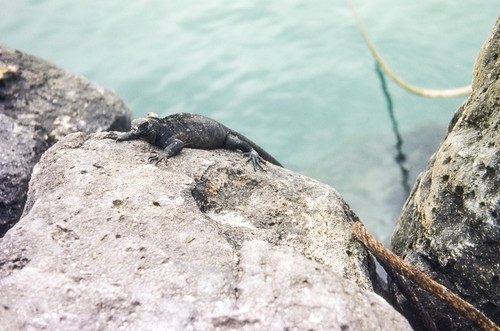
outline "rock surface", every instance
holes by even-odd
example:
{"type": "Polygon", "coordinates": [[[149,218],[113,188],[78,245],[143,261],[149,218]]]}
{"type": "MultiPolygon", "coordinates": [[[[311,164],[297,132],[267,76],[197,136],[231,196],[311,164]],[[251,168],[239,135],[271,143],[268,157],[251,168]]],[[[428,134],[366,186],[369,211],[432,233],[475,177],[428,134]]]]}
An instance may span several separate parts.
{"type": "Polygon", "coordinates": [[[112,92],[75,75],[69,73],[35,57],[0,46],[0,214],[0,237],[20,218],[23,209],[32,168],[46,149],[66,134],[77,131],[90,132],[125,129],[129,126],[130,112],[120,99],[112,92]]]}
{"type": "MultiPolygon", "coordinates": [[[[440,282],[485,313],[489,318],[500,324],[500,135],[500,18],[490,37],[483,46],[476,62],[472,95],[457,113],[451,124],[448,135],[426,169],[420,176],[406,204],[392,239],[393,250],[403,258],[440,282]]],[[[441,330],[471,330],[475,328],[447,306],[432,299],[429,310],[441,330]]]]}
{"type": "Polygon", "coordinates": [[[380,297],[371,291],[373,269],[367,253],[353,237],[350,230],[354,216],[337,192],[324,184],[267,163],[265,172],[255,172],[240,153],[221,150],[209,151],[186,149],[179,155],[157,166],[148,163],[147,158],[152,147],[141,141],[116,143],[98,134],[75,133],[68,135],[47,151],[35,167],[23,218],[5,235],[0,244],[0,320],[9,329],[31,329],[97,330],[110,329],[142,330],[150,329],[209,330],[410,330],[409,323],[380,297]]]}

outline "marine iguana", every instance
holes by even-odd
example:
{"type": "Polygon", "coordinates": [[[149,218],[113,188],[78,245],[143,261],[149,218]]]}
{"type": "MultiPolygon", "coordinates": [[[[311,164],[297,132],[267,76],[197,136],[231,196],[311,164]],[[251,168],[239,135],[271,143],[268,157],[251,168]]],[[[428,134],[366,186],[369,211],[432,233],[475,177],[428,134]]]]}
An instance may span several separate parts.
{"type": "Polygon", "coordinates": [[[114,139],[120,141],[142,139],[157,147],[162,148],[160,151],[152,151],[149,157],[149,161],[156,164],[178,154],[184,147],[207,150],[220,148],[232,150],[240,150],[249,157],[247,162],[251,162],[256,172],[257,167],[264,171],[260,163],[266,161],[282,167],[278,161],[264,150],[244,136],[232,130],[220,123],[210,118],[200,115],[188,113],[181,113],[170,115],[160,119],[156,113],[149,113],[146,118],[142,118],[134,119],[131,124],[131,130],[127,132],[110,132],[104,138],[114,139]]]}

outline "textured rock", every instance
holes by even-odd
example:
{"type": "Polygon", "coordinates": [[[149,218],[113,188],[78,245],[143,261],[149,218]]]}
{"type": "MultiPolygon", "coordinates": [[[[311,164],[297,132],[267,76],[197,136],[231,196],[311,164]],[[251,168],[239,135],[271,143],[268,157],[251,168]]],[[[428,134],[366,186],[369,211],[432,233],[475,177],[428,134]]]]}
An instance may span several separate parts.
{"type": "Polygon", "coordinates": [[[254,171],[241,154],[222,150],[207,151],[186,149],[179,155],[158,166],[147,163],[147,157],[152,147],[141,141],[116,143],[99,135],[69,134],[47,151],[34,169],[24,215],[0,243],[0,320],[9,329],[29,329],[100,330],[104,329],[255,330],[410,330],[404,318],[372,291],[370,276],[373,272],[367,253],[351,235],[350,228],[354,216],[337,192],[325,185],[273,165],[265,165],[267,172],[254,171]]]}
{"type": "Polygon", "coordinates": [[[1,129],[0,134],[0,237],[14,223],[18,220],[22,212],[32,168],[44,151],[57,140],[71,132],[81,131],[89,133],[110,130],[127,129],[130,119],[130,112],[120,99],[113,93],[80,77],[71,74],[35,57],[0,46],[0,125],[1,129]]]}
{"type": "MultiPolygon", "coordinates": [[[[500,325],[500,224],[500,26],[500,19],[483,47],[476,62],[472,95],[457,113],[451,124],[448,135],[426,169],[420,176],[404,208],[392,240],[392,247],[397,254],[427,273],[477,307],[500,325]]],[[[447,306],[433,300],[430,304],[430,311],[442,330],[470,330],[474,328],[447,306]]]]}
{"type": "Polygon", "coordinates": [[[28,184],[32,169],[39,157],[42,151],[47,148],[47,144],[43,141],[35,138],[37,137],[34,127],[22,125],[18,124],[16,120],[10,117],[0,113],[0,221],[0,237],[14,223],[18,220],[22,212],[26,198],[28,184]]]}

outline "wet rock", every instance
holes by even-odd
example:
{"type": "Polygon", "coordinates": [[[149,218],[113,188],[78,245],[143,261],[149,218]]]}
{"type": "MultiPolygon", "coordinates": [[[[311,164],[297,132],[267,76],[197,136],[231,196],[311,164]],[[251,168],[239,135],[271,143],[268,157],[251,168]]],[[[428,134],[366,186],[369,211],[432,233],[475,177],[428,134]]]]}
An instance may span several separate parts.
{"type": "Polygon", "coordinates": [[[147,162],[151,146],[142,141],[116,142],[102,138],[104,134],[69,134],[47,151],[34,169],[24,215],[0,243],[0,319],[10,329],[24,328],[78,330],[114,329],[245,330],[410,330],[407,321],[372,290],[373,266],[366,252],[349,231],[355,216],[335,190],[316,181],[270,164],[264,165],[266,171],[255,171],[240,153],[222,150],[209,151],[186,149],[180,154],[157,166],[147,162]]]}
{"type": "MultiPolygon", "coordinates": [[[[420,176],[404,208],[392,240],[393,251],[440,282],[485,313],[490,318],[500,325],[500,250],[500,97],[500,19],[483,47],[476,62],[472,94],[457,113],[450,126],[448,134],[437,153],[433,157],[427,168],[420,176]]],[[[430,298],[427,302],[429,311],[441,330],[472,330],[476,326],[466,321],[449,307],[430,298]]],[[[406,306],[407,302],[399,300],[402,306],[406,306]]],[[[395,299],[401,298],[396,292],[395,299]]]]}
{"type": "Polygon", "coordinates": [[[46,149],[65,135],[72,132],[82,131],[87,133],[108,130],[127,129],[130,119],[130,112],[120,99],[112,92],[75,75],[69,73],[35,57],[0,46],[0,128],[0,199],[0,237],[20,218],[23,209],[32,168],[46,149]]]}

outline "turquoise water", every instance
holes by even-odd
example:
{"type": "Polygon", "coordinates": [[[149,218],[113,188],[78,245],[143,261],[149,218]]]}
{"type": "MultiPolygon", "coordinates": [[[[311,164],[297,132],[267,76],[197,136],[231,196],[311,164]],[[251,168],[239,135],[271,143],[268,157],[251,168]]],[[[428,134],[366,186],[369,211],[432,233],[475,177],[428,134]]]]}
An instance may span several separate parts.
{"type": "MultiPolygon", "coordinates": [[[[345,0],[318,1],[248,1],[192,1],[137,0],[132,2],[113,0],[68,1],[64,0],[0,0],[0,44],[34,54],[114,90],[122,97],[137,117],[153,111],[163,115],[178,112],[194,112],[213,117],[256,141],[290,169],[329,184],[339,191],[372,231],[382,240],[387,241],[405,197],[399,168],[395,161],[395,140],[373,59],[362,40],[345,0]]],[[[468,1],[442,0],[399,1],[391,0],[358,1],[356,6],[379,49],[393,69],[408,82],[427,88],[451,88],[470,84],[474,60],[481,45],[490,33],[500,9],[499,1],[485,0],[468,1]]],[[[417,97],[388,82],[407,159],[405,164],[413,181],[439,143],[454,112],[466,98],[440,100],[417,97]]]]}

